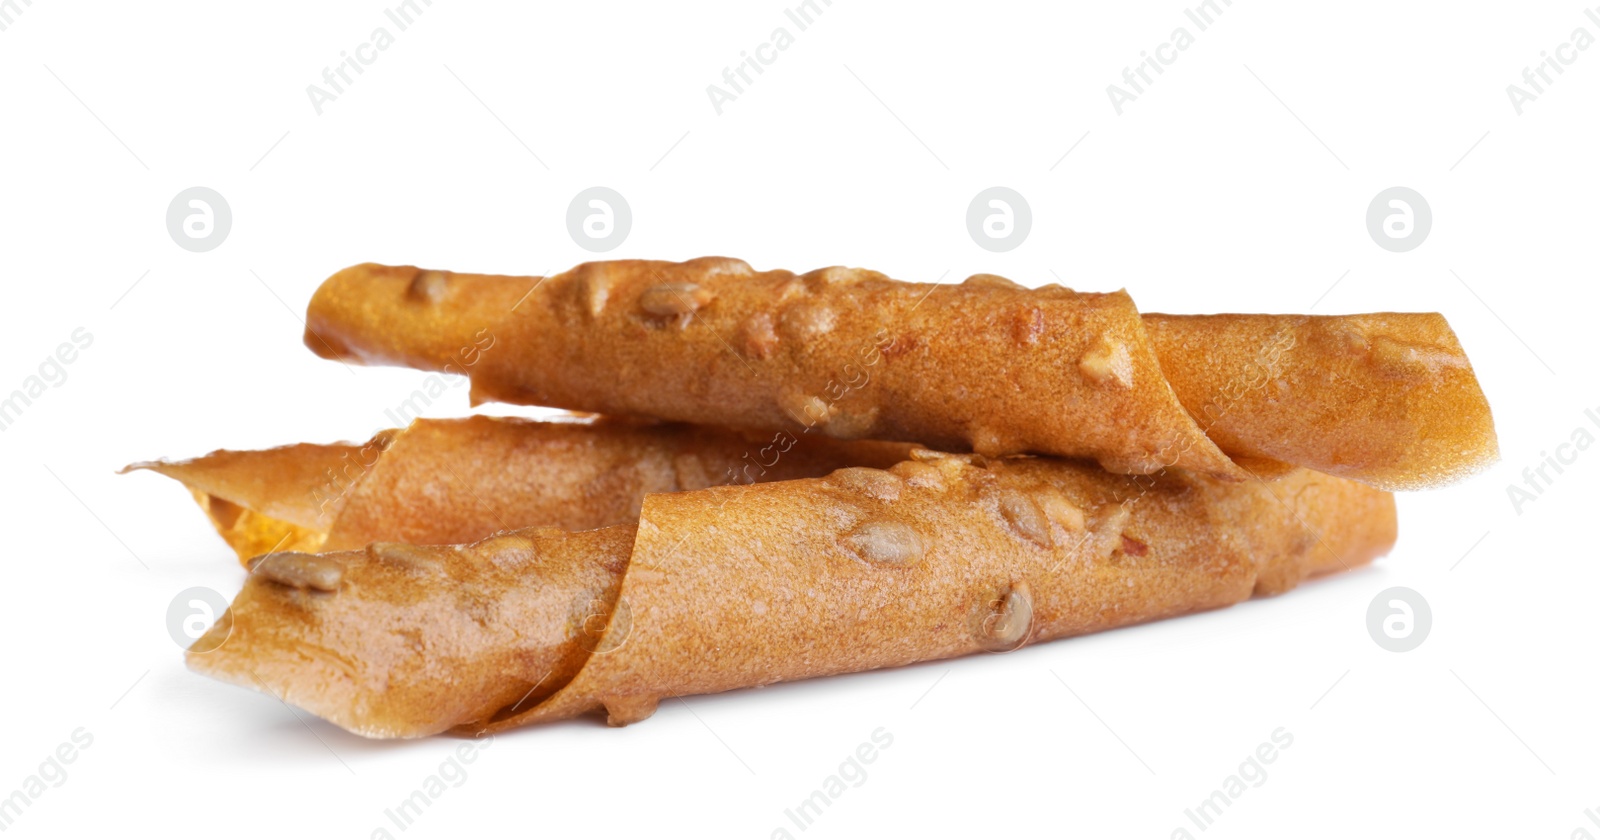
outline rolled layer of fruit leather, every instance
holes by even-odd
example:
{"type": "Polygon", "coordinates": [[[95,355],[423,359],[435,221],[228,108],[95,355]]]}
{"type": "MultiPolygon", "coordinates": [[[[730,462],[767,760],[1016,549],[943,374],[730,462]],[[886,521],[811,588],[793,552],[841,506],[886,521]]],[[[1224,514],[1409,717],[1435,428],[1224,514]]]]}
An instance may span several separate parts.
{"type": "Polygon", "coordinates": [[[218,451],[191,460],[138,463],[123,470],[149,469],[183,483],[242,562],[272,551],[330,551],[362,547],[374,541],[437,544],[473,542],[500,531],[539,526],[584,530],[637,521],[645,494],[823,475],[846,466],[887,467],[907,457],[912,445],[872,441],[840,441],[817,435],[742,432],[715,428],[601,418],[549,421],[475,416],[458,419],[416,419],[406,429],[381,431],[365,444],[299,444],[257,451],[218,451]]]}
{"type": "Polygon", "coordinates": [[[1093,458],[1110,471],[1148,475],[1170,465],[1232,479],[1251,475],[1263,460],[1316,469],[1390,489],[1416,489],[1468,474],[1495,460],[1497,447],[1489,408],[1464,353],[1443,317],[1429,313],[1326,317],[1266,315],[1142,317],[1127,293],[1079,293],[1054,284],[1031,290],[995,275],[976,275],[959,284],[907,283],[871,271],[834,267],[798,275],[782,270],[759,272],[735,258],[703,258],[681,263],[632,260],[587,263],[546,278],[479,275],[367,264],[343,270],[323,283],[308,307],[306,343],[320,355],[373,364],[398,364],[470,375],[473,402],[498,401],[763,429],[814,429],[832,437],[919,441],[938,448],[987,454],[1035,453],[1093,458]]]}
{"type": "Polygon", "coordinates": [[[279,553],[260,559],[226,616],[191,648],[187,663],[201,673],[273,693],[352,732],[374,737],[418,737],[447,731],[474,734],[602,710],[616,726],[647,718],[660,700],[991,651],[1229,605],[1253,595],[1285,592],[1307,576],[1364,564],[1391,548],[1396,532],[1393,496],[1366,485],[1300,468],[1243,483],[1174,470],[1151,478],[1112,474],[1081,461],[1027,457],[995,459],[920,450],[887,470],[853,466],[824,477],[646,496],[640,522],[583,533],[531,529],[460,547],[376,543],[365,550],[324,554],[279,553]]]}

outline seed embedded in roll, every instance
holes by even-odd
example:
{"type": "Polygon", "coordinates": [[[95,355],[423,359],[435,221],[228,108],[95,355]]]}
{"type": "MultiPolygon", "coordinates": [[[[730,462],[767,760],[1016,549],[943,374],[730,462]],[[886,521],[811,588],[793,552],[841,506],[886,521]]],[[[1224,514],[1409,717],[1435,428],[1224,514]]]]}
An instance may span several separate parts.
{"type": "Polygon", "coordinates": [[[999,492],[998,505],[1001,515],[1012,529],[1025,538],[1043,548],[1052,548],[1054,543],[1051,535],[1049,519],[1036,503],[1021,491],[1008,488],[999,492]]]}
{"type": "Polygon", "coordinates": [[[842,540],[858,555],[871,562],[900,566],[906,566],[916,563],[924,555],[924,545],[921,536],[907,524],[891,520],[871,520],[859,526],[842,540]]]}
{"type": "Polygon", "coordinates": [[[280,584],[300,589],[311,589],[330,592],[338,590],[345,569],[342,563],[329,555],[317,555],[298,552],[284,552],[262,556],[252,563],[250,569],[252,574],[280,584]]]}
{"type": "Polygon", "coordinates": [[[667,317],[682,315],[694,312],[709,304],[714,297],[714,293],[709,289],[694,283],[665,283],[648,289],[641,294],[639,301],[641,308],[646,312],[654,316],[667,317]]]}
{"type": "Polygon", "coordinates": [[[1020,582],[1003,591],[987,603],[988,612],[983,617],[980,627],[980,642],[986,650],[997,652],[1013,650],[1025,643],[1030,635],[1034,614],[1031,592],[1025,582],[1020,582]]]}
{"type": "Polygon", "coordinates": [[[1089,348],[1080,358],[1078,366],[1081,373],[1097,386],[1128,390],[1133,385],[1133,364],[1127,345],[1103,335],[1100,340],[1089,348]]]}
{"type": "Polygon", "coordinates": [[[904,483],[900,477],[886,470],[864,467],[849,467],[834,471],[828,478],[829,482],[843,489],[855,492],[885,502],[893,502],[899,499],[904,483]]]}
{"type": "Polygon", "coordinates": [[[448,290],[450,273],[446,271],[430,270],[419,270],[408,287],[408,295],[430,302],[435,302],[443,298],[448,290]]]}

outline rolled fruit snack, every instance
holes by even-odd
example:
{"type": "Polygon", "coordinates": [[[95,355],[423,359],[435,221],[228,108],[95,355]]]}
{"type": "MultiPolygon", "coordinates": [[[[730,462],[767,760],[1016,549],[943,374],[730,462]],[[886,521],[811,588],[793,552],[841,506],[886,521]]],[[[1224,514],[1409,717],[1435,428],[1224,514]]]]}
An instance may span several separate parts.
{"type": "Polygon", "coordinates": [[[376,541],[434,544],[474,542],[495,533],[540,525],[575,531],[637,521],[645,494],[822,475],[845,466],[887,467],[907,457],[912,445],[869,441],[840,441],[821,436],[742,432],[672,423],[633,422],[611,419],[547,421],[477,416],[450,420],[417,419],[405,429],[381,431],[366,444],[297,444],[259,451],[218,451],[190,460],[142,462],[123,470],[151,470],[183,483],[242,562],[273,551],[331,551],[359,548],[376,541]]]}
{"type": "Polygon", "coordinates": [[[916,440],[936,448],[992,455],[1030,453],[1091,458],[1115,473],[1150,474],[1174,466],[1226,479],[1258,475],[1271,464],[1301,466],[1391,489],[1417,489],[1463,478],[1498,457],[1492,417],[1470,364],[1445,319],[1436,313],[1387,313],[1347,316],[1267,315],[1140,315],[1127,293],[1079,293],[1053,284],[1031,290],[994,275],[976,275],[959,284],[907,283],[871,271],[833,267],[798,275],[780,270],[757,272],[741,260],[709,257],[681,263],[633,260],[588,263],[546,278],[479,275],[365,264],[342,270],[324,282],[308,306],[306,344],[321,355],[366,364],[399,364],[427,370],[456,369],[462,347],[484,347],[467,369],[474,399],[757,429],[817,432],[840,439],[916,440]]]}
{"type": "Polygon", "coordinates": [[[1393,495],[1360,483],[1299,468],[1243,483],[1175,470],[1148,478],[1114,474],[1076,461],[1029,457],[991,459],[920,450],[886,470],[851,466],[823,477],[645,495],[639,522],[579,532],[540,528],[501,534],[471,545],[424,547],[390,542],[328,554],[278,553],[261,558],[229,611],[188,653],[189,667],[219,679],[267,691],[359,735],[408,738],[447,732],[472,735],[602,710],[614,726],[648,718],[661,699],[893,666],[1027,644],[1204,610],[1288,590],[1308,576],[1362,565],[1390,549],[1396,536],[1393,495]]]}

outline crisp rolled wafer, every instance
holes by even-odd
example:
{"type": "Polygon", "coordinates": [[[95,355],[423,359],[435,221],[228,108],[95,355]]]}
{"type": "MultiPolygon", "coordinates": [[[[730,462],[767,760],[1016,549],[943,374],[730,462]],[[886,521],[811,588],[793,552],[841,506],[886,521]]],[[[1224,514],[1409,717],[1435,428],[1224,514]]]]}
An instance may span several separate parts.
{"type": "Polygon", "coordinates": [[[1149,478],[1112,474],[1084,463],[1045,458],[986,459],[921,451],[887,470],[852,467],[817,478],[648,495],[638,523],[576,533],[534,528],[455,548],[378,543],[358,552],[271,555],[259,561],[228,613],[187,655],[191,669],[273,693],[351,731],[373,737],[418,737],[451,730],[474,734],[604,709],[613,725],[647,718],[661,699],[898,665],[1020,645],[1208,609],[1290,589],[1306,576],[1363,564],[1388,550],[1395,537],[1393,496],[1366,485],[1298,468],[1266,480],[1230,481],[1176,471],[1149,478]]]}
{"type": "Polygon", "coordinates": [[[332,551],[362,547],[375,541],[433,544],[472,542],[499,532],[541,525],[575,531],[637,521],[645,494],[821,475],[844,466],[889,466],[907,457],[911,445],[871,441],[839,441],[816,435],[749,433],[671,423],[643,423],[607,419],[547,421],[477,416],[450,420],[418,419],[405,429],[381,431],[366,444],[298,444],[260,451],[219,451],[191,460],[144,462],[126,468],[152,470],[184,483],[242,562],[270,551],[332,551]]]}
{"type": "Polygon", "coordinates": [[[738,259],[704,258],[681,263],[630,260],[588,263],[549,278],[476,275],[367,264],[340,271],[322,285],[308,307],[306,344],[323,356],[469,374],[474,403],[490,400],[762,429],[812,429],[833,437],[920,441],[930,446],[992,455],[1025,452],[1093,458],[1111,471],[1147,475],[1170,465],[1236,480],[1258,472],[1263,461],[1306,467],[1392,489],[1416,489],[1465,476],[1496,459],[1497,447],[1490,411],[1466,357],[1443,317],[1428,313],[1327,317],[1263,315],[1141,316],[1126,293],[1079,293],[1053,285],[1031,290],[989,274],[954,285],[906,283],[856,268],[757,272],[738,259]]]}

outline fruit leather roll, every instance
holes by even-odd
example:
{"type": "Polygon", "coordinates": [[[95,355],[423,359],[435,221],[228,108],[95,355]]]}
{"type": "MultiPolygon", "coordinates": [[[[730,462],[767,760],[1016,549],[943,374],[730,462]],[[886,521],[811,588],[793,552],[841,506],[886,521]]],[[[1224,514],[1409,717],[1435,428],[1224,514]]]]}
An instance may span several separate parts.
{"type": "Polygon", "coordinates": [[[1306,467],[1392,489],[1416,489],[1459,478],[1495,460],[1497,448],[1490,410],[1465,355],[1445,319],[1434,312],[1325,317],[1296,315],[1142,316],[1126,293],[1079,293],[1053,284],[1031,290],[994,275],[976,275],[959,284],[907,283],[870,271],[832,267],[798,275],[782,270],[759,272],[738,259],[704,258],[681,263],[633,260],[588,263],[547,278],[477,275],[367,264],[345,269],[325,281],[308,306],[306,344],[321,355],[370,364],[396,364],[468,374],[474,402],[495,401],[758,429],[811,430],[840,439],[916,440],[936,448],[989,455],[1031,453],[1093,458],[1110,471],[1145,475],[1172,466],[1222,477],[1247,478],[1265,461],[1306,467]]]}
{"type": "Polygon", "coordinates": [[[1079,461],[1026,457],[995,459],[918,450],[887,470],[853,466],[822,477],[647,495],[637,523],[581,532],[529,528],[460,547],[377,543],[363,550],[321,554],[279,553],[261,558],[227,614],[191,648],[187,663],[201,673],[270,692],[351,731],[373,737],[417,737],[448,731],[475,734],[603,710],[613,725],[643,720],[665,699],[991,651],[1229,605],[1255,595],[1284,592],[1309,575],[1360,565],[1387,551],[1395,538],[1394,498],[1386,491],[1302,468],[1261,480],[1231,481],[1176,471],[1153,477],[1119,476],[1079,461]]]}
{"type": "Polygon", "coordinates": [[[219,451],[190,460],[139,463],[126,470],[149,469],[184,483],[241,561],[272,551],[328,551],[362,547],[374,541],[432,544],[473,542],[498,532],[539,525],[577,531],[637,521],[645,494],[821,475],[845,466],[889,466],[907,457],[911,445],[868,441],[838,441],[818,435],[738,432],[680,424],[632,422],[607,419],[544,421],[476,416],[449,420],[417,419],[405,429],[382,431],[365,444],[297,444],[259,451],[219,451]]]}

